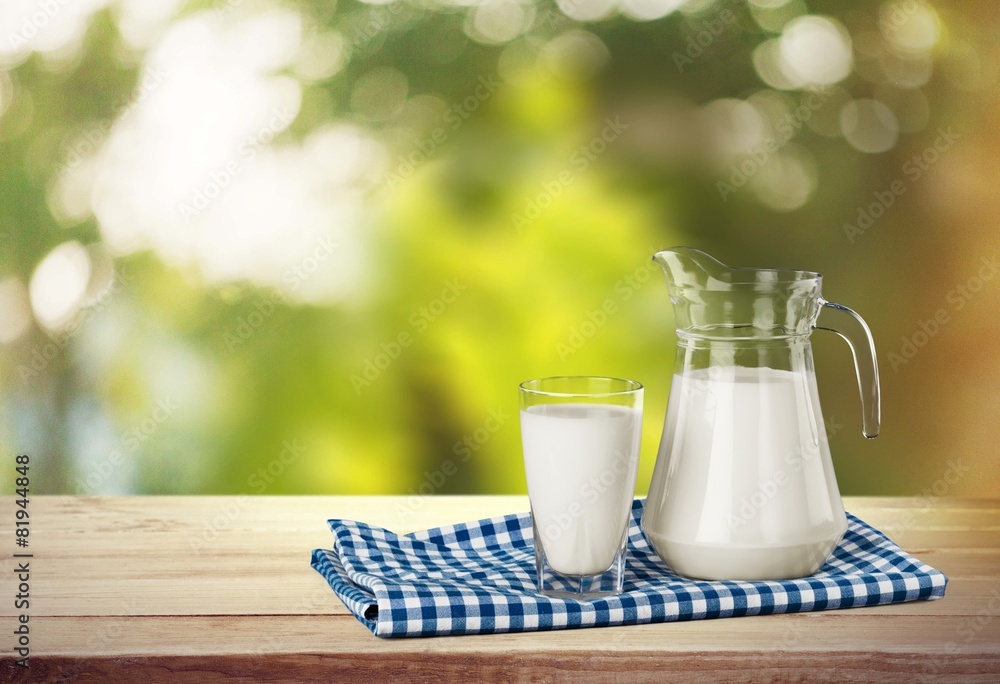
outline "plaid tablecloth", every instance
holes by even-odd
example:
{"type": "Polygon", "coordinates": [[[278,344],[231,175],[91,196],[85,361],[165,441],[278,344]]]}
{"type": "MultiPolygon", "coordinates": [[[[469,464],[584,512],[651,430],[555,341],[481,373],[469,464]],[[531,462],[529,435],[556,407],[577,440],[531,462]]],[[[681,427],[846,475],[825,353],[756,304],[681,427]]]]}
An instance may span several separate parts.
{"type": "Polygon", "coordinates": [[[644,501],[633,502],[624,594],[590,601],[550,598],[539,594],[534,587],[535,568],[530,513],[523,513],[448,526],[403,535],[355,521],[334,519],[327,521],[334,534],[334,548],[314,550],[311,565],[325,577],[336,594],[360,621],[378,636],[393,637],[512,632],[646,623],[857,607],[943,597],[947,579],[942,573],[904,552],[882,533],[849,514],[849,528],[829,561],[812,577],[778,581],[694,581],[672,574],[651,548],[639,526],[644,501]]]}

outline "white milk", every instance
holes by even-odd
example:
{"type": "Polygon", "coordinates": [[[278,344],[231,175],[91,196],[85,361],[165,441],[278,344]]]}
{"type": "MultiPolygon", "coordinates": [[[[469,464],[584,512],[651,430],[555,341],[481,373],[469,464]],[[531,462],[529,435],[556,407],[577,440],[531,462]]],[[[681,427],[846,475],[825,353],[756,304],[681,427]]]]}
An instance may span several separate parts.
{"type": "Polygon", "coordinates": [[[603,404],[548,404],[529,407],[520,415],[528,490],[535,527],[551,569],[565,575],[595,575],[608,570],[623,543],[636,480],[642,415],[640,409],[603,404]]]}
{"type": "Polygon", "coordinates": [[[732,367],[690,371],[674,376],[662,441],[643,518],[645,534],[662,559],[681,575],[708,579],[776,579],[809,575],[823,563],[847,527],[831,459],[813,373],[761,368],[732,367]]]}

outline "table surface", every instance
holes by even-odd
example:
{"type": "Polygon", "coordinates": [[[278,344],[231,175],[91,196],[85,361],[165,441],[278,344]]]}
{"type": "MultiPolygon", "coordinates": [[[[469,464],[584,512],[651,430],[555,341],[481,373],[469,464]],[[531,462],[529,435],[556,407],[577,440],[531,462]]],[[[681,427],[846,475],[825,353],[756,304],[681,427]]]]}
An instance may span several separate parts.
{"type": "MultiPolygon", "coordinates": [[[[517,634],[403,639],[378,639],[355,620],[309,563],[311,549],[332,545],[326,518],[354,518],[402,532],[527,509],[527,499],[519,496],[352,497],[49,497],[31,499],[30,568],[31,681],[216,681],[382,680],[394,675],[417,681],[555,681],[620,681],[625,674],[633,681],[879,681],[1000,681],[1000,500],[962,499],[845,498],[847,509],[888,533],[905,549],[950,577],[945,599],[866,608],[688,622],[517,634]]],[[[6,593],[0,602],[4,639],[0,680],[25,679],[25,672],[13,665],[11,627],[16,625],[14,560],[8,552],[0,563],[6,593]]],[[[3,496],[2,536],[13,539],[14,499],[3,496]]]]}

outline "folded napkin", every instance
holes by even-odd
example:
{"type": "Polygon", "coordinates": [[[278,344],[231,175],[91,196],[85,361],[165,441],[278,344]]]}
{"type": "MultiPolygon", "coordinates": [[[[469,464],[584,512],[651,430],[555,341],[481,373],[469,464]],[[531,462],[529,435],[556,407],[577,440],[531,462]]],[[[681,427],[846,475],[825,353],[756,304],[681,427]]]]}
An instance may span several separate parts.
{"type": "Polygon", "coordinates": [[[815,574],[803,579],[772,581],[694,581],[672,574],[651,548],[639,526],[644,500],[634,501],[629,530],[625,593],[591,601],[551,598],[536,592],[531,515],[526,512],[401,535],[359,522],[334,519],[327,521],[335,537],[333,550],[316,549],[311,562],[353,614],[377,636],[392,637],[513,632],[646,623],[857,607],[943,597],[947,579],[942,573],[907,554],[876,529],[848,514],[849,528],[828,562],[815,574]]]}

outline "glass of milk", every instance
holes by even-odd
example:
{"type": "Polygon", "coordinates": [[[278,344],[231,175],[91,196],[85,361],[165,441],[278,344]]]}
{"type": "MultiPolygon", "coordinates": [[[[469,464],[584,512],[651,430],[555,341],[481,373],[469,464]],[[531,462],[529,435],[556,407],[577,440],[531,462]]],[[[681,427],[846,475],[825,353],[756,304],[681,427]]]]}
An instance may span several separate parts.
{"type": "Polygon", "coordinates": [[[520,418],[527,482],[533,522],[538,591],[546,595],[587,600],[622,592],[624,582],[627,532],[637,473],[642,420],[643,386],[635,381],[610,377],[567,376],[530,380],[520,385],[520,418]]]}

